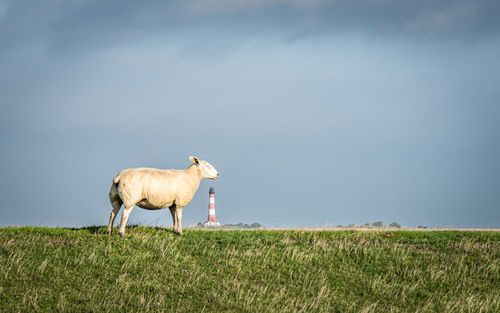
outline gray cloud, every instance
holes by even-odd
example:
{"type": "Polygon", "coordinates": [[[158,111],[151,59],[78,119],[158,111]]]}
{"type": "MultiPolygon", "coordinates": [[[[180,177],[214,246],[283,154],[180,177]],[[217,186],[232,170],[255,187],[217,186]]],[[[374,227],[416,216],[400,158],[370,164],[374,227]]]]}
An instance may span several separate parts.
{"type": "Polygon", "coordinates": [[[271,36],[286,39],[308,38],[320,35],[326,36],[349,32],[355,32],[369,36],[389,36],[463,39],[470,39],[498,33],[500,23],[497,17],[500,7],[497,1],[452,0],[438,1],[397,1],[387,0],[353,1],[342,0],[334,1],[319,0],[311,1],[293,0],[249,1],[213,0],[170,1],[104,1],[89,0],[76,2],[58,1],[4,1],[0,7],[0,42],[3,50],[15,47],[31,49],[35,46],[56,50],[67,49],[91,49],[105,46],[126,44],[157,36],[158,40],[171,41],[183,34],[200,31],[209,32],[212,37],[233,35],[240,40],[254,36],[261,37],[271,36]]]}
{"type": "Polygon", "coordinates": [[[458,29],[463,29],[474,24],[478,18],[478,8],[477,3],[469,1],[453,4],[437,10],[423,10],[415,19],[408,21],[403,25],[405,29],[415,32],[430,32],[434,31],[438,32],[445,31],[452,31],[458,29]]]}

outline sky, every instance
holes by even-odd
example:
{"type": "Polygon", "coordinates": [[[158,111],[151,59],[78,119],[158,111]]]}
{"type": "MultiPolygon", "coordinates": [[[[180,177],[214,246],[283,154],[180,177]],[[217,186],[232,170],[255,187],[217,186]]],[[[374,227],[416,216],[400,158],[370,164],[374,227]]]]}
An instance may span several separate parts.
{"type": "MultiPolygon", "coordinates": [[[[220,173],[218,181],[203,180],[191,204],[184,209],[183,226],[205,221],[208,213],[208,188],[214,186],[217,219],[222,223],[260,223],[267,227],[323,227],[380,221],[410,226],[485,228],[500,228],[500,5],[498,1],[454,0],[357,0],[246,0],[108,1],[88,0],[0,1],[0,226],[17,225],[76,227],[107,224],[111,207],[107,196],[113,177],[123,169],[137,167],[188,168],[190,154],[210,162],[220,173]]],[[[172,226],[169,210],[150,211],[134,208],[128,223],[172,226]]]]}

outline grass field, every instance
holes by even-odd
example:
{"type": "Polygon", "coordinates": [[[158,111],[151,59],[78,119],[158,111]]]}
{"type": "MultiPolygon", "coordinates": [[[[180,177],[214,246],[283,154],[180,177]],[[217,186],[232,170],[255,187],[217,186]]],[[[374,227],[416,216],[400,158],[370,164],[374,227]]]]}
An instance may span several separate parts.
{"type": "Polygon", "coordinates": [[[210,231],[186,229],[184,235],[178,236],[165,229],[134,227],[127,230],[128,238],[108,237],[103,227],[76,229],[23,227],[19,228],[0,228],[0,312],[58,311],[65,312],[359,312],[500,312],[500,232],[431,231],[423,232],[401,231],[327,231],[290,230],[210,231]]]}

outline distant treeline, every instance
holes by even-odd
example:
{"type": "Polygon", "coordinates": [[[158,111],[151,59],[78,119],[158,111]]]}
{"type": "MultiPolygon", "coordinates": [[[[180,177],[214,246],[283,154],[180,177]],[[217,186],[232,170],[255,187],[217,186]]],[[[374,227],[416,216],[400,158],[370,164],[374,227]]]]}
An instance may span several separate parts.
{"type": "MultiPolygon", "coordinates": [[[[380,228],[384,227],[395,228],[400,228],[401,226],[399,223],[395,222],[393,222],[388,225],[384,225],[382,221],[375,221],[377,222],[370,223],[368,222],[362,225],[351,224],[347,225],[349,226],[337,225],[338,228],[343,227],[354,228],[358,227],[371,228],[380,228]]],[[[417,228],[421,228],[425,229],[428,227],[426,226],[420,225],[419,224],[417,228]]]]}
{"type": "Polygon", "coordinates": [[[259,229],[263,228],[261,224],[259,223],[245,224],[247,223],[229,224],[224,224],[220,226],[204,226],[202,222],[198,223],[198,227],[205,228],[212,228],[231,229],[259,229]]]}
{"type": "MultiPolygon", "coordinates": [[[[393,222],[388,225],[384,225],[383,221],[377,221],[372,223],[368,222],[361,225],[354,224],[350,224],[346,226],[340,225],[340,224],[335,227],[339,228],[399,228],[403,227],[397,222],[393,222]]],[[[229,229],[263,229],[262,225],[259,223],[245,224],[247,223],[229,224],[225,224],[218,226],[205,226],[200,222],[197,226],[201,228],[206,228],[229,229]]],[[[419,225],[418,224],[417,228],[427,229],[427,226],[419,225]]]]}

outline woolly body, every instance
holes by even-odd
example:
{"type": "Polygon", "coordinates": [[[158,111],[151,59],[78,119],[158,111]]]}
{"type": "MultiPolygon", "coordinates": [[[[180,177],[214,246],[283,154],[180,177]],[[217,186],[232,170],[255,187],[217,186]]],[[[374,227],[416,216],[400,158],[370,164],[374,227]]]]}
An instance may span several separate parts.
{"type": "Polygon", "coordinates": [[[197,166],[193,164],[187,170],[174,170],[176,169],[165,170],[146,168],[128,169],[121,172],[115,177],[114,181],[116,191],[126,207],[134,204],[142,208],[152,210],[163,209],[174,205],[184,207],[190,203],[199,186],[201,177],[200,171],[197,166]]]}

